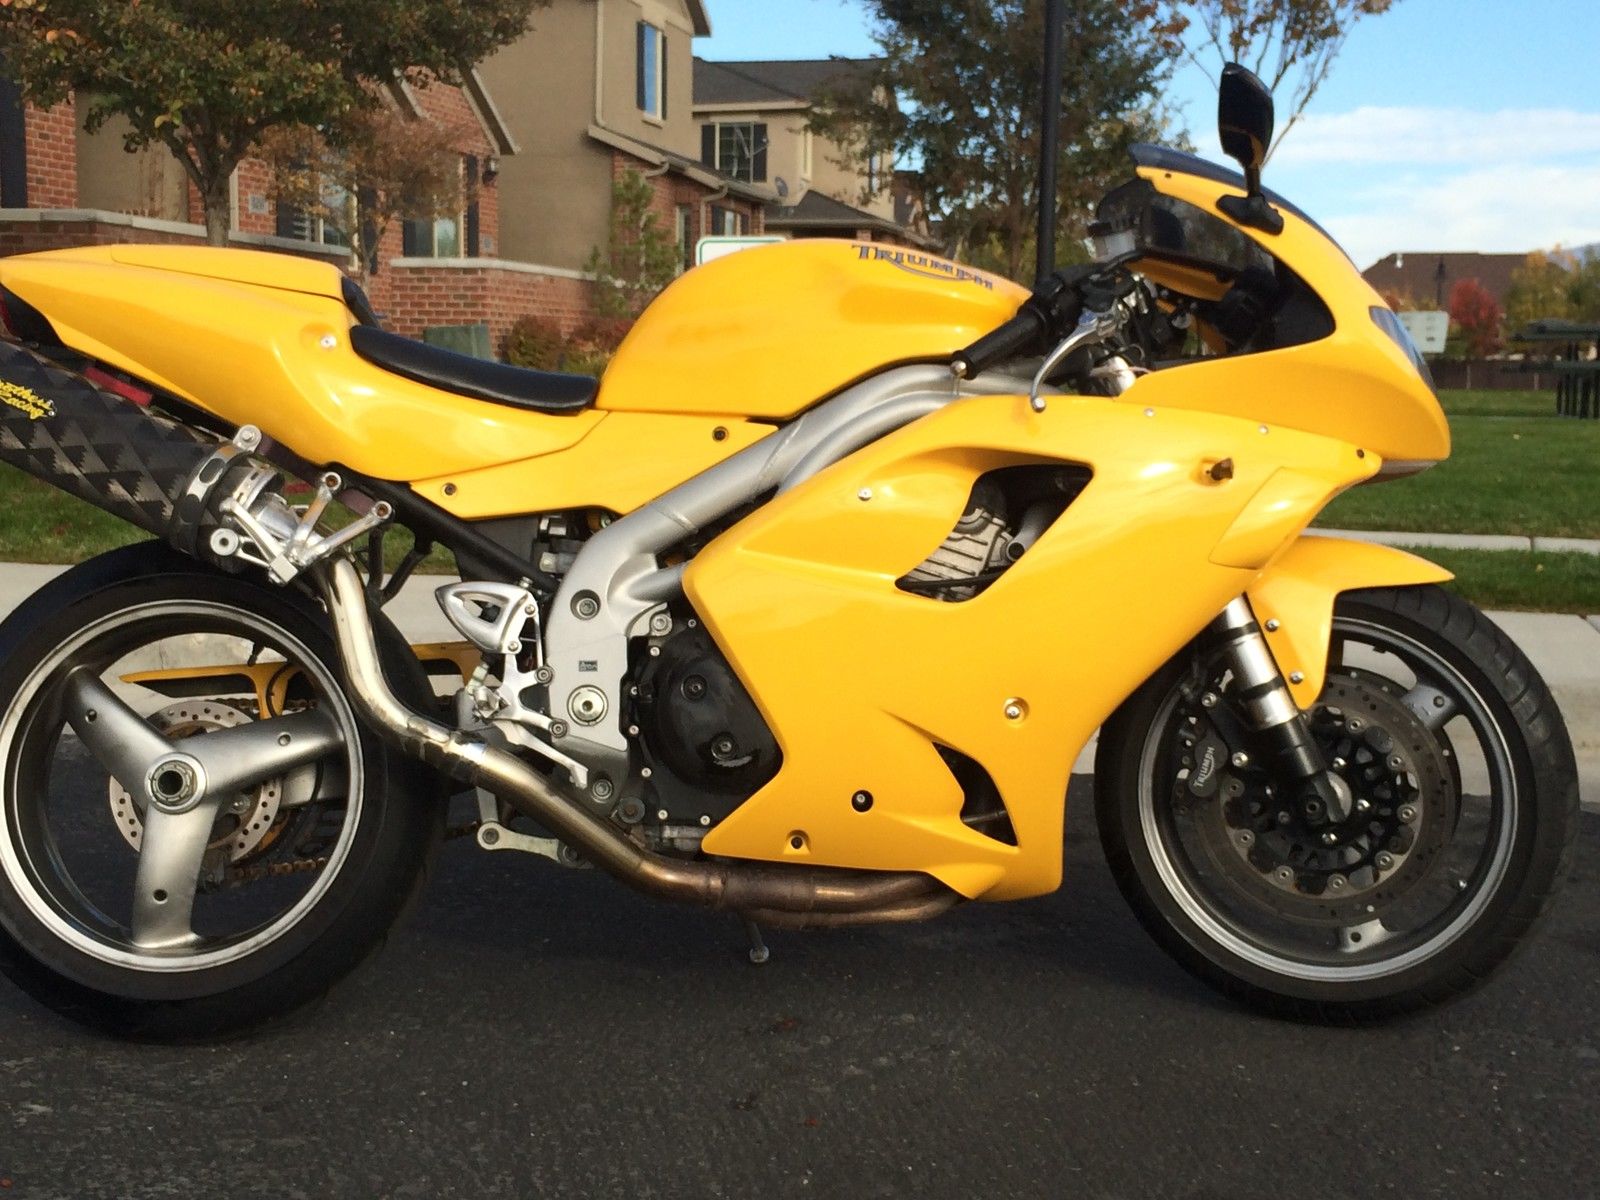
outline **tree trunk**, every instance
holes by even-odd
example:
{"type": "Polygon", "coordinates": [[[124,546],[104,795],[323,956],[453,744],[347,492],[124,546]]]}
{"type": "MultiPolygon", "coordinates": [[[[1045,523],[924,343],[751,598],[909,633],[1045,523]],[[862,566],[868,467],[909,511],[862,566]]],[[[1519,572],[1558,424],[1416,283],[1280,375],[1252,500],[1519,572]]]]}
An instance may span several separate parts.
{"type": "Polygon", "coordinates": [[[210,180],[202,192],[208,245],[225,248],[229,243],[231,228],[231,203],[230,172],[217,180],[210,180]]]}

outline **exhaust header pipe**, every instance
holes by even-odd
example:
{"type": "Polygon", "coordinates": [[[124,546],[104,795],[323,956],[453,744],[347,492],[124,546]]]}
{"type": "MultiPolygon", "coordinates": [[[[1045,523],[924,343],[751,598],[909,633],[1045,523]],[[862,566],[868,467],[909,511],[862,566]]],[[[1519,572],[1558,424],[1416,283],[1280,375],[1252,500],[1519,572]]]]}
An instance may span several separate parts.
{"type": "Polygon", "coordinates": [[[341,556],[315,569],[344,665],[351,700],[371,723],[396,741],[406,753],[460,780],[501,797],[618,879],[657,897],[752,915],[766,925],[792,928],[922,920],[953,906],[960,897],[927,875],[911,872],[871,872],[671,859],[645,849],[556,791],[540,774],[518,757],[414,712],[400,702],[387,685],[377,655],[366,592],[353,562],[341,556]]]}

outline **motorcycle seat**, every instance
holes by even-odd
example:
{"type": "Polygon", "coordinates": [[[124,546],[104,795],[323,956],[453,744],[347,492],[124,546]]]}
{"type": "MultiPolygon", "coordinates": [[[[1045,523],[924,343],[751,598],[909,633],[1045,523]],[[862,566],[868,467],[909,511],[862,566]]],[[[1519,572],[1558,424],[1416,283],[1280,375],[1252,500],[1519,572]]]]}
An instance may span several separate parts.
{"type": "Polygon", "coordinates": [[[440,348],[368,325],[356,325],[349,330],[351,346],[358,356],[386,371],[456,395],[548,414],[572,414],[591,408],[598,393],[598,380],[589,376],[564,374],[515,367],[440,348]]]}

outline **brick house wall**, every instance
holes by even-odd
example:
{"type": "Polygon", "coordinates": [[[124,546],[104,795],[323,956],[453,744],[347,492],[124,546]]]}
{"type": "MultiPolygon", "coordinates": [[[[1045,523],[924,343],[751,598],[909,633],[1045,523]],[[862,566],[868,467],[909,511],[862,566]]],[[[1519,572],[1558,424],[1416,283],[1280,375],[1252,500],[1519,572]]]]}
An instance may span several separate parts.
{"type": "Polygon", "coordinates": [[[70,100],[47,110],[29,106],[24,110],[28,200],[31,208],[73,208],[77,203],[78,190],[75,105],[70,100]]]}
{"type": "Polygon", "coordinates": [[[681,205],[691,208],[689,237],[691,245],[711,233],[711,209],[716,206],[742,214],[745,236],[760,236],[764,230],[765,205],[747,198],[730,195],[717,196],[717,191],[674,171],[661,172],[660,168],[621,150],[611,152],[611,178],[615,185],[631,170],[643,176],[650,185],[653,193],[650,210],[664,230],[671,236],[676,229],[677,211],[681,205]]]}

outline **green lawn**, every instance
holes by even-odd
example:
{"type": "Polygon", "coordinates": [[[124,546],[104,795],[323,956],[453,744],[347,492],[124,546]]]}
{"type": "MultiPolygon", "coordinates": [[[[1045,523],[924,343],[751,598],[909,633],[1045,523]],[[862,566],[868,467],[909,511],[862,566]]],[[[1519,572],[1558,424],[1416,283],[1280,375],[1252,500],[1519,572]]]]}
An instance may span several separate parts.
{"type": "MultiPolygon", "coordinates": [[[[149,538],[144,532],[13,467],[0,462],[0,561],[58,564],[75,564],[104,551],[149,538]]],[[[409,533],[401,529],[385,540],[389,566],[397,565],[412,542],[409,533]]],[[[425,573],[453,572],[453,559],[437,550],[419,569],[425,573]]],[[[330,508],[338,525],[338,512],[330,508]]]]}
{"type": "Polygon", "coordinates": [[[1450,412],[1454,446],[1450,459],[1418,477],[1352,489],[1327,509],[1317,524],[1335,528],[1600,538],[1600,422],[1555,417],[1553,396],[1543,394],[1459,392],[1445,394],[1446,409],[1450,412]]]}
{"type": "Polygon", "coordinates": [[[1600,615],[1600,556],[1577,553],[1419,549],[1413,552],[1452,571],[1458,577],[1449,586],[1481,607],[1600,615]]]}

